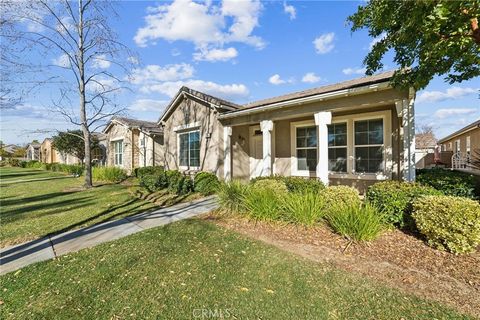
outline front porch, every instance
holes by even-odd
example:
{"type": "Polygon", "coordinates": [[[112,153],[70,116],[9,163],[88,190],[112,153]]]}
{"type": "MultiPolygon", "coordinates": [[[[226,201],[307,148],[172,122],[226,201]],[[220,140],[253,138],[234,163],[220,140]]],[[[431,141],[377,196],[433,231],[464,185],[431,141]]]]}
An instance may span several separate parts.
{"type": "MultiPolygon", "coordinates": [[[[236,179],[247,180],[260,176],[278,175],[307,177],[319,179],[326,184],[342,184],[354,186],[362,191],[376,181],[392,179],[412,180],[414,169],[414,162],[405,167],[403,163],[409,163],[413,157],[408,155],[408,148],[413,141],[405,136],[402,122],[404,115],[404,103],[400,102],[399,107],[394,104],[364,108],[360,106],[349,110],[342,109],[317,111],[306,114],[293,114],[289,116],[276,115],[266,119],[252,119],[248,121],[236,123],[232,121],[224,127],[224,180],[236,179]]],[[[413,115],[406,122],[407,128],[413,126],[413,115]]]]}

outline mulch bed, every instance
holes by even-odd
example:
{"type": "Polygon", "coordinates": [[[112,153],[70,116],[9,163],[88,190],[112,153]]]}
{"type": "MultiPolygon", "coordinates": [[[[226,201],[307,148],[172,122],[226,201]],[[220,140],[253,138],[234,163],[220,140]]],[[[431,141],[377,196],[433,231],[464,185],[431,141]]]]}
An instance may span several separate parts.
{"type": "Polygon", "coordinates": [[[312,260],[330,264],[338,268],[372,278],[388,285],[419,296],[446,304],[468,314],[480,317],[480,251],[465,255],[456,255],[429,247],[421,239],[397,230],[385,231],[377,240],[367,243],[350,244],[347,240],[331,231],[327,226],[321,225],[307,228],[300,226],[250,221],[242,217],[236,216],[227,216],[215,212],[203,217],[223,227],[233,230],[312,260]]]}

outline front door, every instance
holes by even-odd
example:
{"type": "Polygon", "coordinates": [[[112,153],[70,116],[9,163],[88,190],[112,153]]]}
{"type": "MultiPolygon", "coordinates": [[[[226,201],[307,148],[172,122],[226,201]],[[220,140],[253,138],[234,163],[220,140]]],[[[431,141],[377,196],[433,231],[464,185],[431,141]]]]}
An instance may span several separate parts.
{"type": "Polygon", "coordinates": [[[262,133],[259,125],[255,126],[251,126],[249,129],[250,139],[249,138],[250,144],[250,177],[251,179],[256,177],[261,176],[263,165],[263,154],[262,133]]]}

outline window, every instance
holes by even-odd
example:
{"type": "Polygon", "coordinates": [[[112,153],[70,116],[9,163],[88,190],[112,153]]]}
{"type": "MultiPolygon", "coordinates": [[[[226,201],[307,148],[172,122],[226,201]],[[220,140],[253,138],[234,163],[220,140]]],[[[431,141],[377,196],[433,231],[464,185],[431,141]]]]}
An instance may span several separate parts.
{"type": "Polygon", "coordinates": [[[296,127],[296,146],[297,166],[297,170],[302,171],[316,171],[317,161],[317,129],[315,125],[310,127],[296,127]]]}
{"type": "Polygon", "coordinates": [[[328,167],[329,171],[338,172],[347,172],[347,123],[336,123],[328,126],[328,167]]]}
{"type": "Polygon", "coordinates": [[[460,152],[460,140],[456,140],[455,143],[455,148],[454,152],[456,153],[460,152]]]}
{"type": "Polygon", "coordinates": [[[471,143],[470,136],[467,136],[466,139],[466,152],[469,156],[471,153],[471,143]]]}
{"type": "Polygon", "coordinates": [[[179,134],[179,153],[180,157],[179,158],[181,167],[200,167],[200,131],[193,131],[191,132],[183,133],[179,134]]]}
{"type": "Polygon", "coordinates": [[[122,166],[123,164],[123,140],[113,141],[114,151],[114,165],[117,166],[122,166]]]}
{"type": "Polygon", "coordinates": [[[354,136],[355,168],[356,173],[376,173],[384,170],[384,158],[383,160],[384,151],[383,119],[373,119],[375,120],[354,121],[354,136]]]}

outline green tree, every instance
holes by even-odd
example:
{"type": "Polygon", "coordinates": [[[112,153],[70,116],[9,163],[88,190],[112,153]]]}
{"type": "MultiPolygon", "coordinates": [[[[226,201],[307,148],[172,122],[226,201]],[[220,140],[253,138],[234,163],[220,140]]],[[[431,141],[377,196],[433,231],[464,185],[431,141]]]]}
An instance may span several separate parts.
{"type": "Polygon", "coordinates": [[[480,30],[478,26],[478,18],[480,14],[480,1],[476,0],[465,1],[431,0],[403,1],[379,0],[371,0],[367,4],[359,6],[358,11],[347,19],[351,24],[351,31],[367,28],[370,36],[378,39],[364,60],[368,75],[383,68],[382,59],[389,50],[394,49],[394,60],[400,67],[402,71],[397,71],[393,79],[393,85],[404,87],[412,86],[418,90],[426,87],[433,77],[444,75],[446,81],[451,84],[474,78],[480,75],[480,30]]]}
{"type": "MultiPolygon", "coordinates": [[[[60,132],[55,136],[53,138],[53,146],[56,150],[62,154],[68,154],[73,155],[82,161],[83,164],[85,157],[85,144],[82,130],[69,130],[65,132],[60,132]]],[[[90,144],[92,149],[97,148],[98,146],[98,141],[95,137],[91,136],[91,140],[90,144]]]]}

